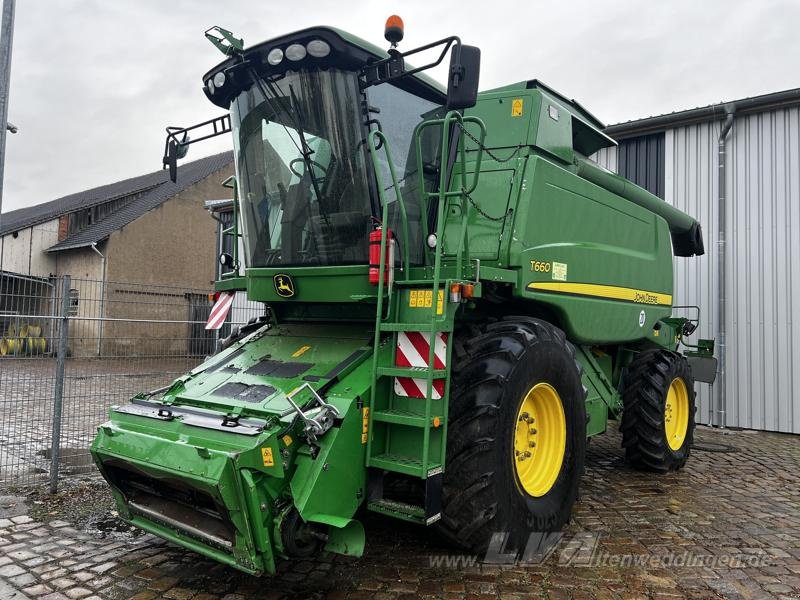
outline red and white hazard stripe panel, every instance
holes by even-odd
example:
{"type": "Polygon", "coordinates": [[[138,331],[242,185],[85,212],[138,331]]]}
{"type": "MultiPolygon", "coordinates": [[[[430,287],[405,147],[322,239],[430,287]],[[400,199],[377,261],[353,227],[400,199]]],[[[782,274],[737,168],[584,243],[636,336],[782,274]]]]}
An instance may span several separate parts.
{"type": "Polygon", "coordinates": [[[224,322],[231,307],[235,293],[236,292],[227,292],[220,295],[218,299],[212,308],[205,327],[206,330],[215,330],[220,329],[224,322]]]}
{"type": "MultiPolygon", "coordinates": [[[[434,335],[434,369],[446,369],[447,343],[448,333],[399,332],[395,358],[395,366],[402,367],[427,367],[431,336],[434,335]]],[[[418,398],[425,398],[427,383],[425,378],[395,377],[394,392],[399,396],[418,398]]],[[[433,379],[432,399],[441,399],[444,393],[445,378],[433,379]]]]}

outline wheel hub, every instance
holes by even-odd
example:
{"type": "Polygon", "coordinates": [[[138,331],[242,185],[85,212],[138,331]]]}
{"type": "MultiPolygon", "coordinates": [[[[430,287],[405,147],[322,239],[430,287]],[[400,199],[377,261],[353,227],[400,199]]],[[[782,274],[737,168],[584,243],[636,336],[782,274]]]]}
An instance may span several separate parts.
{"type": "Polygon", "coordinates": [[[566,421],[562,403],[558,393],[549,383],[538,383],[531,388],[521,402],[517,416],[513,450],[513,462],[518,481],[525,492],[534,497],[544,496],[552,488],[561,470],[566,446],[566,421]]]}
{"type": "Polygon", "coordinates": [[[674,451],[679,450],[683,445],[687,434],[689,418],[689,400],[686,385],[682,378],[676,377],[671,383],[666,396],[664,414],[664,425],[667,442],[670,448],[674,451]]]}

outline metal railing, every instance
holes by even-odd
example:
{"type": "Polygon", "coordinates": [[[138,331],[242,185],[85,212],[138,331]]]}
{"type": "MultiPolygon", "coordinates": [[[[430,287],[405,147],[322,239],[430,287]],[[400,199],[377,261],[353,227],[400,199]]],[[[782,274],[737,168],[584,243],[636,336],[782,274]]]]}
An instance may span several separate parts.
{"type": "Polygon", "coordinates": [[[106,420],[109,406],[123,403],[137,393],[161,387],[188,371],[214,352],[219,338],[227,336],[232,325],[245,323],[251,318],[265,314],[263,304],[246,301],[244,294],[239,294],[221,331],[205,331],[205,322],[212,306],[207,291],[186,287],[54,277],[38,278],[0,272],[0,488],[47,483],[55,491],[59,478],[95,471],[88,450],[97,426],[106,420]]]}

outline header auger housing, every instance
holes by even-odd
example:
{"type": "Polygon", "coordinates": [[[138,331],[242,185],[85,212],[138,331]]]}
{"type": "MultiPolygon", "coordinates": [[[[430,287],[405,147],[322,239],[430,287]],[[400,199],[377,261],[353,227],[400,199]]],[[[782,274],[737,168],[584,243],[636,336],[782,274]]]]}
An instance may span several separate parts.
{"type": "Polygon", "coordinates": [[[220,133],[233,133],[236,171],[232,254],[221,257],[228,271],[215,286],[222,294],[245,290],[249,299],[265,303],[265,316],[224,341],[223,349],[164,390],[138,395],[128,405],[112,408],[91,448],[99,468],[110,484],[124,521],[250,573],[272,573],[279,558],[306,557],[322,550],[360,556],[365,532],[355,516],[360,507],[418,524],[435,525],[453,543],[476,552],[486,547],[494,532],[508,533],[507,546],[523,550],[531,533],[559,530],[568,520],[577,495],[587,438],[605,432],[610,420],[620,420],[626,456],[636,466],[662,472],[680,468],[688,458],[694,426],[694,384],[689,359],[707,379],[713,379],[713,342],[702,340],[684,355],[677,351],[697,321],[674,313],[672,259],[704,252],[699,223],[644,190],[591,162],[587,156],[614,143],[589,111],[534,79],[477,94],[480,52],[454,37],[401,53],[402,20],[388,22],[389,52],[328,26],[305,29],[250,47],[220,27],[206,34],[227,58],[203,77],[206,97],[230,113],[192,128],[169,128],[164,162],[177,176],[177,162],[192,142],[220,133]],[[446,89],[422,73],[451,53],[446,89]],[[425,50],[435,57],[418,69],[405,62],[409,55],[423,62],[425,50]]]}

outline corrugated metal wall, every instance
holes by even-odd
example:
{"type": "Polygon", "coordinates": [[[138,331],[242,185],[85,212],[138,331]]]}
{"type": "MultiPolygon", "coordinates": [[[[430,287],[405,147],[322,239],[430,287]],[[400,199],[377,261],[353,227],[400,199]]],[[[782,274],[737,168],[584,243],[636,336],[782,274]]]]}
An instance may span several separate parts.
{"type": "MultiPolygon", "coordinates": [[[[800,394],[792,394],[800,379],[800,345],[794,349],[794,339],[800,339],[800,321],[793,318],[794,313],[800,314],[800,108],[791,108],[737,117],[728,140],[727,183],[728,206],[727,225],[728,336],[726,425],[785,432],[800,433],[800,394]]],[[[700,218],[705,226],[707,256],[701,259],[699,273],[689,264],[679,265],[675,275],[678,299],[683,302],[703,302],[705,321],[703,333],[713,336],[716,328],[717,294],[716,280],[717,218],[716,145],[720,122],[675,129],[667,153],[668,198],[677,206],[700,218]]]]}
{"type": "MultiPolygon", "coordinates": [[[[717,239],[717,140],[720,124],[711,122],[665,132],[665,200],[696,218],[702,225],[706,252],[703,256],[687,258],[677,256],[674,260],[674,305],[700,306],[700,326],[690,342],[700,338],[716,338],[717,324],[717,239]]],[[[696,387],[699,408],[696,417],[698,422],[720,424],[719,416],[711,414],[713,396],[711,386],[699,383],[696,387]]],[[[696,313],[691,310],[675,310],[676,314],[694,317],[696,313]]],[[[734,369],[729,350],[728,357],[730,370],[734,369]]],[[[734,343],[733,336],[729,336],[729,347],[734,343]]],[[[728,414],[727,425],[733,425],[728,414]]]]}
{"type": "Polygon", "coordinates": [[[618,151],[617,172],[658,197],[664,199],[665,175],[664,169],[665,161],[665,133],[657,133],[620,141],[618,151]]]}
{"type": "Polygon", "coordinates": [[[610,148],[606,148],[602,149],[590,157],[590,158],[606,169],[617,172],[617,157],[618,159],[617,147],[610,148]]]}
{"type": "MultiPolygon", "coordinates": [[[[737,117],[728,139],[727,184],[728,199],[727,234],[728,339],[726,425],[763,430],[800,433],[800,395],[792,392],[800,387],[800,318],[794,319],[794,313],[800,314],[800,108],[791,108],[737,117]]],[[[701,306],[700,337],[717,337],[717,142],[721,121],[676,128],[665,133],[665,200],[697,218],[703,225],[706,253],[703,257],[675,258],[675,304],[701,306]]],[[[709,423],[712,393],[706,384],[698,384],[698,422],[709,423]]],[[[608,168],[616,168],[615,149],[598,152],[593,158],[608,168]]]]}

